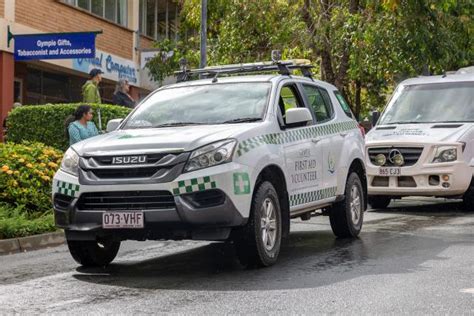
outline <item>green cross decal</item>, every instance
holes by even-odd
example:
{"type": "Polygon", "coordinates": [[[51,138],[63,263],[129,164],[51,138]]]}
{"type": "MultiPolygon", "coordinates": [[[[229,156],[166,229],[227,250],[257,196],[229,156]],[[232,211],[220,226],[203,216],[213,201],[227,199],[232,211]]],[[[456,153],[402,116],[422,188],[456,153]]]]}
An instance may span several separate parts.
{"type": "Polygon", "coordinates": [[[235,173],[233,174],[234,192],[236,195],[249,194],[251,190],[250,189],[250,179],[248,173],[235,173]]]}

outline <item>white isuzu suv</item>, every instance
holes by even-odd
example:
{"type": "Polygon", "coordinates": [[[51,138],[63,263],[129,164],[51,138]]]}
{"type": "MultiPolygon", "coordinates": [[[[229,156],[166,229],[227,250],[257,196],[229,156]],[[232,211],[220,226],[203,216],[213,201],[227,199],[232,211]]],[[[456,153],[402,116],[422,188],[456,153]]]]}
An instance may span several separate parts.
{"type": "Polygon", "coordinates": [[[366,161],[368,178],[369,204],[375,208],[386,208],[392,199],[408,196],[429,196],[451,198],[463,198],[465,209],[474,211],[474,74],[449,74],[441,76],[422,77],[406,80],[399,85],[376,126],[366,137],[366,161]]]}
{"type": "Polygon", "coordinates": [[[184,78],[193,73],[205,73],[215,78],[183,82],[160,88],[147,97],[129,116],[119,123],[115,120],[108,123],[108,133],[77,143],[68,149],[52,184],[56,226],[64,229],[71,254],[79,264],[87,266],[105,266],[115,258],[122,240],[190,239],[234,242],[240,260],[247,265],[269,266],[277,260],[282,238],[289,233],[290,218],[309,219],[312,212],[319,210],[329,217],[333,232],[339,237],[356,237],[361,230],[367,195],[363,136],[346,103],[334,86],[311,78],[290,75],[291,69],[298,68],[309,76],[308,67],[289,62],[274,64],[257,64],[212,68],[193,72],[187,71],[184,78]],[[248,75],[249,72],[280,71],[279,75],[248,75]],[[248,74],[221,78],[217,76],[226,72],[248,74]]]}

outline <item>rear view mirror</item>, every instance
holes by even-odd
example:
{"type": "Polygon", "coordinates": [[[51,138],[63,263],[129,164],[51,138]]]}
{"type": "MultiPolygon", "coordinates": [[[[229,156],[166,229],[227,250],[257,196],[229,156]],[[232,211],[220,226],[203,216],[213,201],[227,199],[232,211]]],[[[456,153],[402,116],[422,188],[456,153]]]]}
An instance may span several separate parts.
{"type": "Polygon", "coordinates": [[[307,108],[291,108],[293,109],[288,109],[286,112],[286,124],[289,125],[293,125],[297,124],[299,125],[313,120],[312,116],[310,112],[307,108]]]}
{"type": "Polygon", "coordinates": [[[372,122],[371,120],[372,126],[375,126],[380,117],[380,114],[382,114],[378,111],[373,111],[372,114],[372,122]]]}
{"type": "Polygon", "coordinates": [[[108,121],[107,125],[106,132],[110,132],[116,130],[120,124],[123,120],[124,119],[113,119],[109,121],[108,121]]]}

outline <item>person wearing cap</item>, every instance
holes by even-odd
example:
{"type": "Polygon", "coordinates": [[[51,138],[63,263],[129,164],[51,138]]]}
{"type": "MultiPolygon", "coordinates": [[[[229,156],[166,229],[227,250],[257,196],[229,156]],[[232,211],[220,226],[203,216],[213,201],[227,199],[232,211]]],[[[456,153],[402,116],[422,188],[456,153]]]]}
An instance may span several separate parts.
{"type": "Polygon", "coordinates": [[[100,75],[104,73],[99,69],[95,68],[90,71],[89,75],[89,79],[82,87],[83,102],[86,103],[95,103],[99,104],[101,103],[101,99],[99,90],[98,86],[103,77],[100,75]]]}

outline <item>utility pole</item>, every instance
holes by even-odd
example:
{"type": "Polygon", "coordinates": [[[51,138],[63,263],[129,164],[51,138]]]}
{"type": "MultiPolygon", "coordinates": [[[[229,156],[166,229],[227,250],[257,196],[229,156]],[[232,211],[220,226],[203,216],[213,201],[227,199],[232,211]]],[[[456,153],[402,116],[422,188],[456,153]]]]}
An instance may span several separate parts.
{"type": "Polygon", "coordinates": [[[207,63],[207,0],[201,0],[201,22],[200,43],[200,68],[202,68],[206,67],[207,63]]]}

